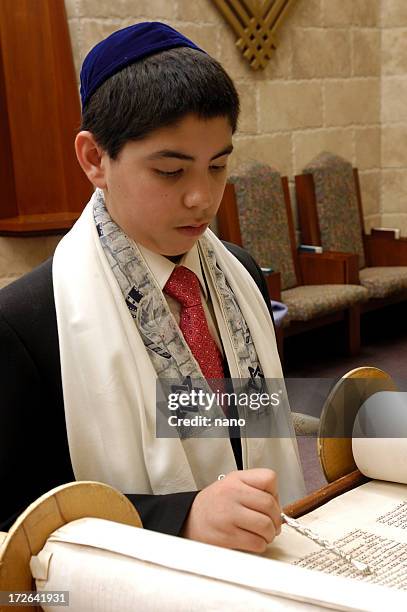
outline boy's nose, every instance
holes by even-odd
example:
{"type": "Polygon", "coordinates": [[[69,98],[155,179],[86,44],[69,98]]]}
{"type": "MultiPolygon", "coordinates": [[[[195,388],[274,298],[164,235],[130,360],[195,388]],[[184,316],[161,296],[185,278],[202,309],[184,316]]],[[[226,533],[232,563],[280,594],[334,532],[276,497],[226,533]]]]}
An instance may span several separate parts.
{"type": "Polygon", "coordinates": [[[213,198],[212,194],[208,180],[202,180],[198,183],[193,183],[184,195],[184,205],[188,208],[198,208],[203,209],[210,208],[212,205],[213,198]]]}

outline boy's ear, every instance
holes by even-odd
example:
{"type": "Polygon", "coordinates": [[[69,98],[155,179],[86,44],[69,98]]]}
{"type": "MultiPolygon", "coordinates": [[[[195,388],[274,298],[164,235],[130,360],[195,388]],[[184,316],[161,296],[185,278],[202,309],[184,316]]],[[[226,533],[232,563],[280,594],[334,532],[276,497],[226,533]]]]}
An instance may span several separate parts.
{"type": "Polygon", "coordinates": [[[92,133],[88,131],[80,131],[77,135],[75,141],[75,147],[76,155],[80,165],[90,181],[97,187],[104,189],[106,187],[104,158],[106,154],[100,146],[96,142],[92,133]]]}

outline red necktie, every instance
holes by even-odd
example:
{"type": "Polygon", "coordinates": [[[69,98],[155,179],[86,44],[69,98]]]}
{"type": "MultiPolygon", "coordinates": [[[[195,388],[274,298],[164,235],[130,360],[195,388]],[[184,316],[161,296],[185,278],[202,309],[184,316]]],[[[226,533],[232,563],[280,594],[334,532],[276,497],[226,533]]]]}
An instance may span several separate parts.
{"type": "Polygon", "coordinates": [[[179,326],[186,340],[206,379],[224,378],[224,373],[221,354],[209,330],[201,300],[200,287],[199,281],[195,273],[183,266],[176,266],[164,288],[165,293],[179,301],[181,305],[179,326]]]}

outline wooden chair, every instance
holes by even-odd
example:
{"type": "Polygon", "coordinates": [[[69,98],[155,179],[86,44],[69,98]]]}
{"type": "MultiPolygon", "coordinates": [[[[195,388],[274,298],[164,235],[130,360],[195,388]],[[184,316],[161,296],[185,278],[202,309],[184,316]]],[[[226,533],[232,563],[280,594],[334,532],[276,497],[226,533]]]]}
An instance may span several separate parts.
{"type": "Polygon", "coordinates": [[[321,246],[325,249],[356,254],[358,258],[357,271],[353,266],[351,272],[354,283],[359,283],[367,289],[370,299],[362,306],[362,312],[407,299],[407,238],[396,239],[394,230],[373,229],[370,235],[365,235],[360,186],[357,169],[344,159],[325,151],[312,161],[304,170],[302,174],[295,177],[296,193],[302,240],[307,244],[321,246]]]}
{"type": "Polygon", "coordinates": [[[357,277],[357,256],[331,252],[321,254],[297,252],[287,178],[281,178],[278,172],[263,164],[253,163],[241,168],[229,178],[218,214],[218,230],[221,238],[242,246],[248,250],[263,269],[272,268],[274,272],[266,275],[271,298],[284,302],[288,307],[288,323],[282,328],[285,337],[339,321],[344,322],[347,347],[349,354],[356,354],[360,347],[360,303],[367,298],[367,290],[350,283],[357,277]]]}

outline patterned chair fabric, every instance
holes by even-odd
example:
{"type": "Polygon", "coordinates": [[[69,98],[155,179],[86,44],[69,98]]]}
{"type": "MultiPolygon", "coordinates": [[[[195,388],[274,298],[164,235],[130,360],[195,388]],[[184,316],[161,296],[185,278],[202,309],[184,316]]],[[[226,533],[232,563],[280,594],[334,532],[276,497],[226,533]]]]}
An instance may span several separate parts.
{"type": "Polygon", "coordinates": [[[234,183],[242,241],[243,245],[262,267],[269,267],[281,273],[281,285],[284,290],[296,285],[297,281],[291,247],[286,209],[280,173],[268,166],[257,162],[253,162],[244,165],[237,169],[229,178],[229,182],[234,183]]]}
{"type": "Polygon", "coordinates": [[[327,250],[356,253],[359,255],[359,268],[364,268],[365,262],[361,226],[352,164],[340,157],[328,152],[322,152],[303,169],[303,174],[312,174],[314,180],[317,212],[319,220],[322,247],[327,250]]]}
{"type": "Polygon", "coordinates": [[[365,268],[359,272],[360,282],[368,291],[370,298],[383,298],[407,289],[407,266],[389,266],[387,267],[377,267],[365,268]]]}
{"type": "Polygon", "coordinates": [[[361,286],[355,285],[326,284],[324,285],[309,285],[299,286],[282,292],[282,301],[288,306],[288,320],[306,321],[348,308],[358,303],[368,300],[369,296],[368,290],[361,286]]]}
{"type": "Polygon", "coordinates": [[[298,436],[317,436],[319,429],[320,419],[307,414],[300,413],[296,412],[291,412],[295,433],[298,436]]]}

